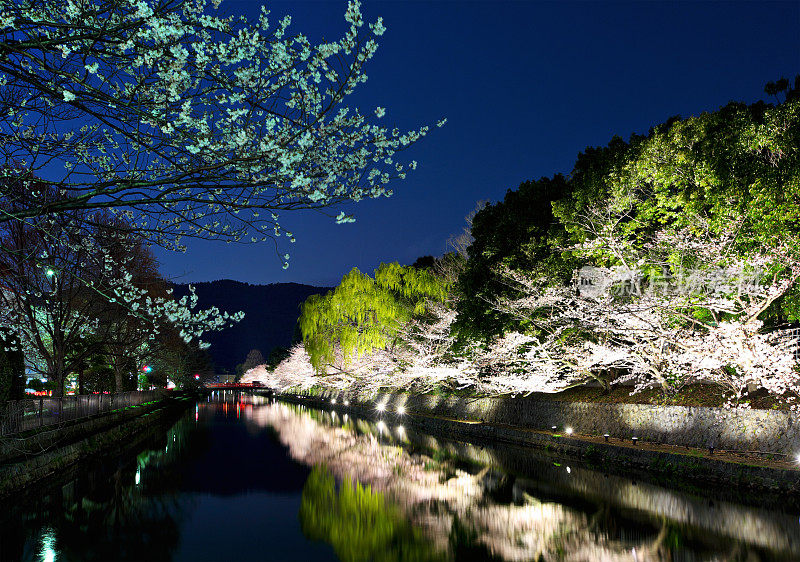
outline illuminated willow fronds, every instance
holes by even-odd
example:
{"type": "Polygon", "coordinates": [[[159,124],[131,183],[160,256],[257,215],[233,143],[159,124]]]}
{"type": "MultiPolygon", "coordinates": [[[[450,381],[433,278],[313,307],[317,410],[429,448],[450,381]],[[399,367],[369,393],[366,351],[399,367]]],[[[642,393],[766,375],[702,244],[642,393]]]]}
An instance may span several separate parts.
{"type": "Polygon", "coordinates": [[[303,305],[299,323],[305,347],[317,372],[323,372],[325,365],[334,363],[338,346],[345,364],[354,353],[360,356],[389,345],[400,326],[427,311],[429,302],[444,302],[449,286],[443,279],[426,270],[391,263],[381,265],[374,273],[374,279],[354,268],[344,276],[338,287],[324,295],[315,295],[308,298],[303,305]]]}

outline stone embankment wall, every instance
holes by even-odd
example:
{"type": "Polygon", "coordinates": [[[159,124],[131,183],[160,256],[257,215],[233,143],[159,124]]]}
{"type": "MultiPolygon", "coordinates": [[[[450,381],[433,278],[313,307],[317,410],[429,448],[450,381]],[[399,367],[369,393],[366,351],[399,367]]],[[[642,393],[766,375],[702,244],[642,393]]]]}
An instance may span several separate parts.
{"type": "Polygon", "coordinates": [[[341,403],[345,398],[362,407],[384,403],[388,412],[395,411],[401,405],[409,412],[463,420],[482,421],[490,424],[515,426],[536,430],[548,430],[555,425],[561,431],[570,426],[578,434],[601,436],[606,433],[616,438],[628,439],[636,436],[640,441],[703,448],[713,445],[717,450],[752,451],[779,453],[794,456],[800,453],[800,416],[796,412],[696,407],[571,402],[521,397],[502,397],[482,398],[441,395],[413,395],[394,393],[347,395],[328,392],[322,397],[327,400],[335,399],[341,403]]]}
{"type": "Polygon", "coordinates": [[[505,443],[534,448],[547,455],[554,455],[563,461],[570,458],[586,462],[607,472],[628,476],[638,474],[645,478],[665,478],[680,485],[691,484],[723,490],[732,488],[750,493],[791,494],[794,498],[800,491],[800,471],[793,468],[760,466],[739,462],[732,462],[698,449],[679,449],[669,451],[649,448],[622,441],[616,436],[611,441],[583,439],[550,432],[550,427],[528,427],[506,423],[517,420],[496,416],[494,420],[503,419],[503,423],[465,417],[464,413],[473,412],[464,404],[475,403],[474,399],[461,404],[458,398],[442,399],[434,405],[418,401],[424,398],[393,394],[349,396],[326,393],[319,395],[280,394],[280,399],[316,408],[335,409],[342,413],[349,412],[371,420],[412,427],[429,435],[475,443],[483,442],[491,445],[505,443]],[[403,415],[397,409],[402,405],[406,409],[403,415]]]}
{"type": "Polygon", "coordinates": [[[191,400],[186,396],[144,405],[62,427],[40,432],[30,436],[18,438],[11,437],[0,440],[0,497],[13,494],[50,475],[64,469],[85,458],[91,457],[125,443],[131,442],[136,436],[153,428],[177,410],[183,410],[191,400]]]}

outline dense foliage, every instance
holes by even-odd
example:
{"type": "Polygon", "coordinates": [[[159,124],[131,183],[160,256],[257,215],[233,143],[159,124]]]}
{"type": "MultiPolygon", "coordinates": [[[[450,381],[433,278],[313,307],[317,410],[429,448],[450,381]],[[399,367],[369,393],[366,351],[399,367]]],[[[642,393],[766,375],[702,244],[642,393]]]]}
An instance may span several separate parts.
{"type": "Polygon", "coordinates": [[[305,346],[315,370],[324,371],[326,365],[346,365],[354,354],[361,355],[392,345],[399,328],[414,316],[423,315],[428,309],[429,301],[444,301],[447,294],[447,284],[430,270],[401,266],[395,263],[381,265],[374,273],[374,278],[362,273],[355,268],[345,275],[339,285],[324,296],[316,295],[309,297],[303,305],[299,323],[305,346]]]}
{"type": "Polygon", "coordinates": [[[569,184],[562,175],[522,183],[517,190],[508,190],[503,201],[486,206],[472,217],[472,243],[468,248],[468,259],[458,280],[458,291],[466,297],[459,300],[456,328],[462,331],[462,339],[480,337],[488,338],[501,334],[512,320],[489,305],[500,296],[513,293],[513,289],[497,274],[498,268],[505,267],[551,276],[557,281],[566,281],[572,274],[571,261],[561,256],[560,247],[564,242],[565,229],[554,218],[551,205],[568,194],[569,184]]]}
{"type": "Polygon", "coordinates": [[[510,332],[521,333],[517,355],[530,357],[524,367],[531,377],[536,366],[558,372],[560,367],[584,375],[623,374],[643,385],[658,383],[667,390],[699,378],[718,381],[739,396],[748,384],[765,387],[778,394],[795,394],[798,388],[790,341],[780,338],[787,321],[796,321],[798,264],[800,260],[800,153],[799,78],[792,89],[787,80],[770,90],[785,97],[780,103],[730,104],[715,112],[684,119],[673,118],[642,136],[635,135],[627,142],[615,137],[607,147],[587,149],[578,159],[570,177],[537,182],[546,209],[533,214],[519,202],[529,200],[529,182],[474,217],[468,270],[482,274],[461,276],[458,327],[487,338],[510,332]],[[626,272],[639,294],[600,298],[575,298],[580,286],[566,291],[559,264],[596,266],[626,272]],[[508,233],[508,223],[521,215],[531,230],[508,233]],[[686,294],[658,294],[658,287],[691,286],[686,294]],[[558,180],[561,188],[558,197],[549,196],[547,188],[558,180]],[[756,285],[742,286],[743,277],[757,279],[756,285]],[[539,256],[528,248],[548,246],[539,256]]]}
{"type": "MultiPolygon", "coordinates": [[[[550,280],[548,284],[565,283],[575,267],[588,262],[603,266],[626,262],[625,251],[640,250],[660,231],[700,230],[707,224],[709,236],[720,237],[731,224],[740,225],[735,249],[741,257],[757,249],[796,240],[800,218],[798,190],[800,176],[797,90],[784,81],[780,92],[773,86],[770,92],[786,96],[782,103],[729,104],[718,111],[684,119],[672,118],[644,135],[633,135],[627,142],[617,136],[605,147],[590,147],[580,154],[568,179],[560,175],[522,183],[516,191],[509,190],[503,201],[485,207],[474,217],[471,231],[473,238],[465,274],[459,279],[460,299],[457,326],[471,336],[493,337],[512,326],[514,321],[498,312],[492,304],[499,296],[513,296],[513,291],[497,272],[503,267],[550,280]],[[601,237],[604,229],[612,228],[626,248],[597,243],[595,250],[578,259],[570,249],[572,245],[601,237]]],[[[797,318],[797,298],[792,295],[782,299],[788,319],[797,318]]],[[[677,256],[666,256],[668,264],[676,262],[677,256]]]]}
{"type": "MultiPolygon", "coordinates": [[[[571,174],[526,182],[507,192],[503,201],[481,207],[472,219],[466,262],[458,263],[455,289],[425,318],[395,317],[403,326],[392,333],[405,334],[405,354],[392,351],[381,338],[361,352],[382,346],[390,352],[372,355],[372,368],[327,382],[338,390],[350,384],[428,387],[425,382],[492,392],[553,391],[594,379],[605,385],[629,383],[634,391],[656,387],[669,394],[697,381],[715,382],[732,402],[741,405],[747,393],[760,388],[792,405],[800,398],[800,371],[796,360],[800,345],[792,331],[800,317],[800,77],[769,84],[765,90],[776,102],[730,103],[717,111],[686,118],[676,117],[626,141],[615,136],[606,147],[588,148],[579,155],[571,174]]],[[[305,341],[313,361],[320,343],[305,341]]],[[[289,360],[296,368],[305,358],[295,351],[289,360]]],[[[299,382],[278,368],[275,373],[291,384],[299,382]]]]}

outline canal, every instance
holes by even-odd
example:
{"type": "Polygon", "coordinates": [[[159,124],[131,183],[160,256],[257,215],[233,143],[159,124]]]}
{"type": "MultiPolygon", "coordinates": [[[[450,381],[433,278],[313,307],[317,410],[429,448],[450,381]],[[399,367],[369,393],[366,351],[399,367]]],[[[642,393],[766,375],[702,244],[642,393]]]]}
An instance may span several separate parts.
{"type": "Polygon", "coordinates": [[[0,561],[182,561],[317,560],[321,561],[572,560],[599,561],[800,560],[800,525],[797,498],[745,495],[734,490],[688,489],[677,483],[651,481],[643,474],[620,475],[537,451],[501,444],[459,442],[407,428],[400,416],[368,421],[331,408],[323,410],[281,402],[262,396],[219,391],[198,402],[171,426],[166,426],[134,449],[82,464],[22,495],[0,502],[0,561]]]}

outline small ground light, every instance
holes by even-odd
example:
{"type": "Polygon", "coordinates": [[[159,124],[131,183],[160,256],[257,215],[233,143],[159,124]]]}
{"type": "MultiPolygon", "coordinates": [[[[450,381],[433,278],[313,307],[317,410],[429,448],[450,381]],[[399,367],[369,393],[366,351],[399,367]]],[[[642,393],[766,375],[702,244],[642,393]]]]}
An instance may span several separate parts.
{"type": "Polygon", "coordinates": [[[636,437],[632,437],[632,439],[631,439],[633,444],[636,445],[638,441],[638,438],[636,437]]]}
{"type": "Polygon", "coordinates": [[[337,402],[335,398],[333,399],[331,399],[331,404],[334,404],[335,406],[336,402],[337,402]]]}
{"type": "Polygon", "coordinates": [[[557,426],[551,426],[551,429],[554,433],[557,429],[557,426]]]}
{"type": "Polygon", "coordinates": [[[348,400],[344,400],[343,403],[344,406],[349,406],[349,402],[348,400]]]}
{"type": "Polygon", "coordinates": [[[48,277],[52,277],[55,275],[55,271],[52,269],[47,269],[46,272],[46,276],[48,277]]]}
{"type": "Polygon", "coordinates": [[[571,473],[571,469],[568,465],[566,468],[566,470],[568,474],[571,473]]]}
{"type": "Polygon", "coordinates": [[[708,450],[709,448],[709,452],[712,456],[714,453],[715,447],[712,443],[712,445],[709,445],[708,450]]]}
{"type": "Polygon", "coordinates": [[[376,406],[376,408],[377,410],[382,412],[386,409],[386,405],[385,403],[381,403],[376,406]]]}
{"type": "Polygon", "coordinates": [[[604,439],[607,443],[609,440],[610,436],[607,432],[605,435],[604,433],[604,439]]]}
{"type": "Polygon", "coordinates": [[[571,435],[573,433],[573,429],[571,427],[567,427],[565,430],[565,431],[567,435],[571,435]]]}
{"type": "Polygon", "coordinates": [[[398,406],[397,410],[398,414],[402,415],[406,413],[406,411],[405,407],[401,405],[402,406],[398,406]]]}

